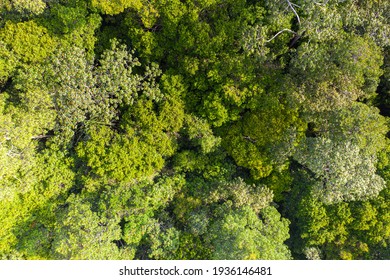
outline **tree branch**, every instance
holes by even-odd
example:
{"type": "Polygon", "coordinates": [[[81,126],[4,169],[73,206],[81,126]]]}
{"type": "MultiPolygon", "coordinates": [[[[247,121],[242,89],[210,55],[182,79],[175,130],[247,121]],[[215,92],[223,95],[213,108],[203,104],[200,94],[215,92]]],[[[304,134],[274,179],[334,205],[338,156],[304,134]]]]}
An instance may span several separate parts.
{"type": "Polygon", "coordinates": [[[243,138],[253,143],[256,143],[257,141],[257,140],[250,138],[252,137],[247,136],[243,136],[243,138]]]}
{"type": "Polygon", "coordinates": [[[296,16],[298,21],[299,25],[301,24],[299,15],[298,14],[294,8],[292,3],[288,0],[286,0],[288,4],[288,5],[292,10],[296,16]]]}
{"type": "Polygon", "coordinates": [[[33,136],[31,139],[33,140],[47,138],[51,137],[53,135],[39,135],[37,136],[33,136]]]}
{"type": "Polygon", "coordinates": [[[276,34],[270,39],[266,41],[266,43],[270,42],[282,33],[285,32],[289,32],[294,34],[297,35],[297,34],[296,32],[289,29],[284,29],[280,31],[276,34]]]}

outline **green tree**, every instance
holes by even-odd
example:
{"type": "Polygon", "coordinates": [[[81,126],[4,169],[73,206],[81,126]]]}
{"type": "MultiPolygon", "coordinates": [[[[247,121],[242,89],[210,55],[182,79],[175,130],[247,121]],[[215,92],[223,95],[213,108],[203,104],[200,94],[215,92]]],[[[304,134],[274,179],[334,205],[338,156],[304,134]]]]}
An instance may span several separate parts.
{"type": "Polygon", "coordinates": [[[231,126],[227,127],[227,132],[223,142],[225,148],[234,159],[238,165],[248,168],[255,179],[266,177],[271,174],[274,168],[280,171],[286,168],[289,156],[291,156],[302,134],[298,132],[305,126],[298,116],[297,111],[289,109],[288,107],[274,98],[264,98],[264,104],[257,109],[246,113],[242,118],[231,126]]]}
{"type": "MultiPolygon", "coordinates": [[[[19,179],[25,190],[22,193],[19,189],[16,195],[0,200],[1,209],[0,216],[3,222],[0,232],[1,239],[0,246],[0,256],[3,258],[12,258],[13,256],[22,259],[46,259],[55,258],[50,251],[53,233],[53,229],[56,222],[56,213],[63,208],[60,207],[65,201],[72,186],[75,174],[71,169],[73,164],[72,160],[68,158],[60,151],[53,149],[53,151],[47,151],[35,155],[35,164],[29,167],[29,172],[26,174],[21,174],[19,179]]],[[[21,186],[9,179],[6,184],[15,188],[21,186]]]]}
{"type": "Polygon", "coordinates": [[[35,21],[31,20],[29,21],[15,23],[7,21],[4,27],[0,31],[0,39],[15,56],[24,63],[28,63],[41,62],[53,52],[57,45],[55,40],[48,33],[47,29],[39,25],[35,21]]]}
{"type": "Polygon", "coordinates": [[[212,259],[269,259],[273,260],[280,259],[291,259],[289,250],[287,246],[282,243],[289,238],[288,229],[289,222],[280,215],[274,207],[267,207],[260,211],[260,219],[250,207],[246,206],[236,210],[229,209],[229,206],[224,205],[218,210],[221,214],[220,220],[213,223],[210,229],[209,236],[214,247],[212,259]]]}
{"type": "Polygon", "coordinates": [[[294,215],[296,220],[299,237],[293,244],[293,249],[305,253],[306,258],[341,259],[379,259],[386,258],[386,251],[388,250],[389,238],[389,216],[383,211],[387,211],[388,205],[385,201],[388,194],[388,187],[378,197],[365,201],[343,202],[330,205],[326,205],[308,193],[302,197],[296,206],[298,211],[294,215]]]}
{"type": "Polygon", "coordinates": [[[90,139],[79,144],[77,148],[78,156],[84,160],[94,173],[101,176],[106,175],[116,180],[129,182],[135,179],[153,176],[164,167],[164,158],[173,155],[176,146],[174,136],[170,136],[164,132],[164,128],[153,109],[153,105],[152,101],[146,101],[144,102],[139,102],[129,110],[123,113],[121,125],[124,133],[117,134],[107,126],[103,126],[96,128],[91,128],[88,132],[90,139]]]}
{"type": "Polygon", "coordinates": [[[77,47],[67,47],[59,48],[43,65],[27,68],[20,74],[17,86],[21,91],[29,90],[28,95],[33,91],[39,91],[41,95],[50,97],[56,116],[56,122],[53,129],[60,144],[71,148],[78,140],[73,138],[77,130],[96,122],[109,125],[118,120],[119,106],[131,105],[138,96],[142,92],[146,98],[156,99],[160,94],[159,88],[155,83],[155,77],[160,73],[156,67],[147,68],[144,76],[134,73],[132,69],[139,64],[123,46],[119,46],[114,40],[111,50],[107,50],[100,61],[100,67],[93,67],[84,50],[77,47]]]}
{"type": "Polygon", "coordinates": [[[304,42],[298,47],[294,56],[291,61],[291,65],[289,69],[295,90],[294,97],[298,104],[303,104],[304,110],[310,112],[326,111],[332,108],[344,108],[349,106],[353,101],[373,98],[379,82],[379,78],[382,74],[380,67],[383,63],[380,49],[370,38],[347,34],[330,43],[326,43],[304,42]]]}
{"type": "Polygon", "coordinates": [[[295,153],[294,158],[296,160],[306,168],[312,172],[316,181],[313,187],[315,196],[325,203],[335,203],[345,201],[364,200],[378,195],[381,190],[385,187],[385,182],[380,176],[376,174],[376,157],[363,154],[357,146],[349,142],[337,142],[324,138],[320,137],[318,138],[308,138],[305,144],[295,153]]]}
{"type": "Polygon", "coordinates": [[[119,255],[119,250],[113,241],[120,239],[121,231],[118,220],[108,214],[99,215],[91,210],[91,206],[78,197],[70,196],[67,201],[68,205],[67,210],[59,220],[55,230],[55,236],[52,244],[55,257],[61,259],[118,259],[119,255]]]}
{"type": "Polygon", "coordinates": [[[0,85],[4,85],[4,84],[11,75],[17,64],[17,60],[14,54],[11,50],[7,49],[6,44],[2,41],[0,39],[0,85]]]}
{"type": "Polygon", "coordinates": [[[40,104],[27,102],[22,106],[15,106],[7,100],[12,98],[6,93],[2,93],[0,99],[0,165],[0,187],[1,185],[0,195],[1,199],[11,198],[20,193],[28,191],[31,185],[30,182],[34,181],[36,177],[28,175],[35,166],[36,162],[35,151],[38,145],[37,140],[41,138],[53,122],[53,117],[45,110],[41,110],[40,106],[44,107],[45,100],[37,99],[32,96],[30,101],[42,101],[40,104]]]}
{"type": "Polygon", "coordinates": [[[106,14],[113,15],[123,12],[124,10],[128,8],[139,9],[141,8],[143,4],[143,0],[117,0],[113,1],[103,0],[92,0],[91,5],[92,3],[92,7],[94,7],[106,14]]]}
{"type": "Polygon", "coordinates": [[[320,136],[328,138],[336,142],[342,142],[349,141],[359,147],[364,154],[375,156],[380,152],[386,150],[387,143],[386,134],[388,130],[386,117],[382,116],[377,108],[359,102],[353,102],[351,105],[343,109],[336,109],[315,114],[307,117],[308,121],[311,122],[308,135],[316,137],[320,136]]]}
{"type": "Polygon", "coordinates": [[[269,205],[273,199],[272,192],[264,186],[245,183],[240,177],[227,182],[223,182],[208,180],[201,181],[194,178],[193,181],[187,179],[187,185],[177,197],[174,202],[175,207],[173,213],[179,222],[178,227],[184,229],[181,235],[181,242],[185,242],[186,246],[190,246],[191,250],[180,247],[177,253],[180,258],[213,259],[290,259],[290,253],[284,241],[289,238],[288,229],[289,222],[280,216],[276,209],[269,205]],[[197,188],[198,183],[203,187],[197,188]]]}
{"type": "Polygon", "coordinates": [[[0,3],[0,8],[8,11],[15,11],[22,14],[30,14],[37,15],[42,14],[46,7],[46,2],[50,2],[49,1],[37,0],[5,0],[0,3]]]}

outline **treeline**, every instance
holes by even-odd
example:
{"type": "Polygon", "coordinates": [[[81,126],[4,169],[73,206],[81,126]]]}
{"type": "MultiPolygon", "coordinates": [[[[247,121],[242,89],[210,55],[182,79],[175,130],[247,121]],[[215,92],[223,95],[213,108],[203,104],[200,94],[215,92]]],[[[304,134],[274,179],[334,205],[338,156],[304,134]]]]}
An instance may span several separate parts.
{"type": "Polygon", "coordinates": [[[385,0],[136,0],[3,0],[0,4],[0,256],[4,259],[390,259],[390,153],[388,119],[390,107],[390,2],[385,0]]]}

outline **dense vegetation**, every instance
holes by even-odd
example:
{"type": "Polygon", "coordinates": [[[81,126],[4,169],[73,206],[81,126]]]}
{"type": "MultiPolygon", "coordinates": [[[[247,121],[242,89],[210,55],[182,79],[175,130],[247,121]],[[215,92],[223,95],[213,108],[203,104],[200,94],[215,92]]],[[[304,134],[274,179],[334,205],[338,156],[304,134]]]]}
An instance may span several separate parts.
{"type": "Polygon", "coordinates": [[[5,259],[390,259],[390,145],[387,133],[390,111],[390,1],[385,0],[10,0],[2,0],[0,7],[0,258],[5,259]]]}

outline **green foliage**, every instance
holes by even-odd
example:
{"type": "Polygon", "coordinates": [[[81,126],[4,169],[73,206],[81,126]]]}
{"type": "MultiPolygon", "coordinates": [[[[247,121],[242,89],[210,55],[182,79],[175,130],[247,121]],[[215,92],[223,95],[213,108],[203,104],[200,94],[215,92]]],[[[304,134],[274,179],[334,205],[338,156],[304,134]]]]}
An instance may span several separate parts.
{"type": "MultiPolygon", "coordinates": [[[[45,125],[52,122],[51,117],[45,113],[41,113],[38,108],[31,107],[40,105],[36,104],[27,103],[25,107],[17,107],[13,106],[7,102],[8,94],[2,94],[0,98],[0,168],[0,198],[6,200],[9,198],[11,199],[19,193],[23,193],[29,190],[31,183],[37,178],[28,175],[34,167],[36,158],[35,151],[37,144],[34,138],[38,137],[46,132],[45,125]]],[[[32,100],[33,102],[38,100],[32,100]]]]}
{"type": "Polygon", "coordinates": [[[204,155],[212,151],[220,144],[221,140],[219,137],[214,136],[207,122],[203,120],[193,116],[189,116],[186,121],[187,132],[189,138],[194,144],[194,146],[200,146],[201,151],[204,155]]]}
{"type": "Polygon", "coordinates": [[[14,54],[11,50],[7,49],[6,44],[2,41],[0,39],[0,85],[3,85],[4,83],[11,74],[13,70],[14,70],[17,63],[17,60],[14,54]]]}
{"type": "Polygon", "coordinates": [[[376,157],[364,155],[357,146],[349,142],[335,142],[325,138],[308,138],[305,145],[295,153],[294,158],[306,168],[312,172],[317,181],[313,186],[315,195],[322,201],[329,204],[344,201],[364,200],[378,195],[381,190],[385,187],[385,182],[380,176],[376,174],[376,157]]]}
{"type": "Polygon", "coordinates": [[[55,125],[47,128],[54,129],[59,136],[60,142],[68,144],[78,123],[84,122],[86,118],[84,113],[92,106],[92,94],[91,90],[92,78],[90,67],[84,56],[83,50],[75,49],[71,52],[60,49],[43,65],[24,69],[18,74],[16,88],[22,92],[19,93],[26,102],[33,103],[37,98],[41,99],[39,110],[50,110],[49,113],[55,116],[55,125]]]}
{"type": "Polygon", "coordinates": [[[290,259],[290,253],[286,245],[282,243],[289,238],[288,229],[288,221],[282,218],[274,207],[267,207],[260,212],[261,219],[257,216],[253,210],[247,206],[236,210],[229,209],[228,205],[223,205],[219,211],[223,213],[220,219],[211,226],[209,234],[215,249],[212,259],[290,259]]]}
{"type": "Polygon", "coordinates": [[[68,209],[60,219],[56,226],[55,235],[53,242],[53,250],[56,258],[63,259],[117,259],[119,255],[118,249],[115,245],[113,241],[119,239],[121,231],[117,221],[111,217],[104,215],[99,215],[91,211],[91,206],[87,203],[85,203],[79,198],[72,196],[67,200],[68,205],[68,209]]]}
{"type": "Polygon", "coordinates": [[[365,104],[355,102],[345,109],[328,111],[308,117],[313,121],[314,127],[311,128],[311,133],[317,136],[325,137],[337,142],[350,141],[361,149],[363,153],[370,155],[374,155],[386,149],[387,143],[386,134],[388,131],[387,122],[386,118],[382,116],[377,108],[369,106],[365,104]]]}
{"type": "MultiPolygon", "coordinates": [[[[29,172],[19,179],[26,189],[23,193],[19,193],[11,198],[0,200],[1,206],[0,216],[3,222],[0,234],[1,238],[0,249],[0,254],[10,254],[15,249],[21,259],[43,259],[54,258],[50,251],[51,239],[48,237],[52,235],[54,225],[56,221],[55,214],[64,200],[68,191],[73,186],[74,174],[71,168],[73,163],[71,159],[65,157],[62,152],[54,151],[48,151],[43,154],[36,154],[35,165],[30,168],[29,172]]],[[[8,179],[8,185],[15,187],[19,186],[8,179]]]]}
{"type": "Polygon", "coordinates": [[[120,181],[130,182],[135,179],[148,177],[152,176],[164,166],[164,156],[170,155],[173,151],[172,143],[162,131],[157,134],[152,134],[153,132],[148,131],[143,135],[137,136],[134,131],[128,134],[112,136],[114,132],[104,126],[97,130],[93,129],[89,130],[90,139],[86,142],[81,143],[77,148],[77,153],[79,157],[83,159],[96,175],[103,176],[107,175],[110,178],[120,181]]]}
{"type": "Polygon", "coordinates": [[[306,197],[301,200],[298,207],[299,211],[296,216],[298,220],[298,225],[302,240],[303,240],[307,257],[321,257],[327,259],[380,259],[386,256],[386,250],[388,250],[389,232],[389,216],[381,211],[387,211],[388,205],[384,200],[387,196],[388,188],[376,198],[368,201],[361,202],[341,203],[330,205],[325,205],[317,200],[310,197],[306,197]]]}
{"type": "Polygon", "coordinates": [[[279,203],[285,199],[285,195],[291,190],[292,181],[293,181],[292,177],[289,171],[285,170],[281,172],[274,171],[267,177],[263,180],[262,181],[263,183],[269,187],[272,191],[274,195],[274,201],[279,203]]]}
{"type": "Polygon", "coordinates": [[[40,26],[35,21],[29,21],[17,23],[16,24],[8,21],[0,31],[0,39],[15,56],[24,63],[29,63],[40,62],[51,54],[56,47],[56,41],[50,36],[45,28],[40,26]]]}
{"type": "Polygon", "coordinates": [[[47,1],[39,0],[5,0],[0,3],[0,8],[5,9],[8,11],[15,11],[22,14],[32,14],[36,15],[40,14],[45,10],[47,1]]]}
{"type": "Polygon", "coordinates": [[[0,180],[0,258],[5,259],[347,259],[389,259],[390,234],[389,197],[390,175],[390,148],[388,136],[389,94],[389,60],[390,2],[385,0],[331,0],[327,1],[243,0],[103,0],[2,0],[0,4],[0,180]]]}
{"type": "Polygon", "coordinates": [[[105,0],[92,0],[91,5],[106,14],[113,15],[123,12],[125,9],[130,8],[139,9],[141,8],[143,4],[141,0],[117,0],[113,1],[105,0]]]}
{"type": "MultiPolygon", "coordinates": [[[[155,78],[161,74],[157,66],[153,65],[147,67],[143,76],[133,73],[135,67],[140,65],[137,59],[127,50],[125,45],[118,45],[118,41],[113,41],[111,49],[104,52],[100,61],[100,67],[97,68],[95,74],[97,93],[97,105],[101,110],[100,114],[106,113],[110,107],[116,110],[119,105],[125,106],[133,104],[141,91],[144,95],[143,98],[148,98],[154,100],[158,100],[161,96],[160,90],[156,85],[155,78]]],[[[102,119],[106,121],[115,118],[115,110],[112,114],[102,119]]]]}
{"type": "Polygon", "coordinates": [[[331,108],[340,108],[347,107],[352,101],[368,99],[373,97],[382,72],[380,68],[382,61],[381,50],[368,38],[364,38],[353,35],[346,35],[329,44],[315,43],[310,42],[304,43],[298,47],[295,55],[292,60],[290,69],[292,76],[296,82],[297,91],[295,94],[297,102],[304,104],[304,107],[308,112],[329,110],[331,108]]]}
{"type": "Polygon", "coordinates": [[[99,193],[96,193],[96,189],[92,188],[85,189],[84,196],[92,203],[95,213],[103,215],[109,215],[115,220],[120,222],[122,229],[120,239],[116,239],[121,244],[119,252],[122,259],[131,259],[139,257],[146,258],[166,258],[171,250],[174,251],[177,245],[178,231],[171,227],[169,222],[164,222],[165,219],[158,214],[174,197],[183,187],[184,181],[182,177],[177,176],[175,177],[162,177],[158,178],[154,181],[146,180],[130,184],[123,184],[111,186],[107,185],[99,187],[99,193]],[[144,256],[136,256],[137,246],[143,246],[147,249],[144,256]]]}
{"type": "MultiPolygon", "coordinates": [[[[54,30],[54,32],[60,32],[62,33],[67,31],[70,33],[65,33],[62,37],[61,43],[69,48],[72,48],[76,46],[86,51],[86,55],[88,60],[95,60],[95,50],[98,40],[95,35],[101,25],[102,21],[101,16],[97,14],[92,13],[87,15],[84,19],[78,17],[76,21],[69,22],[73,16],[80,14],[85,14],[84,8],[71,12],[70,19],[66,18],[64,20],[66,25],[61,25],[60,29],[54,30]]],[[[57,26],[47,22],[47,28],[51,28],[57,26]]],[[[111,45],[111,44],[108,40],[107,45],[108,49],[111,45]]]]}
{"type": "Polygon", "coordinates": [[[235,160],[237,164],[250,169],[252,176],[256,179],[266,177],[271,174],[274,168],[280,170],[284,169],[289,156],[291,156],[300,137],[297,130],[302,126],[301,121],[298,117],[296,112],[290,110],[284,105],[273,99],[265,99],[267,103],[258,109],[247,113],[240,120],[229,127],[224,140],[224,145],[227,150],[235,160]]]}
{"type": "Polygon", "coordinates": [[[76,6],[74,7],[70,6],[66,6],[58,4],[54,4],[50,9],[50,25],[47,27],[53,30],[57,33],[62,33],[64,34],[69,33],[86,25],[86,17],[87,11],[85,7],[81,6],[76,6]]]}
{"type": "Polygon", "coordinates": [[[182,81],[182,77],[178,75],[172,76],[173,75],[164,74],[161,78],[160,84],[162,93],[164,97],[159,107],[159,115],[158,117],[164,130],[174,132],[178,132],[184,124],[185,117],[184,110],[184,103],[182,97],[186,92],[185,86],[184,86],[182,81]]]}
{"type": "Polygon", "coordinates": [[[271,190],[264,186],[253,185],[249,185],[244,182],[241,178],[237,178],[231,182],[219,185],[213,189],[207,198],[207,203],[217,203],[220,201],[230,201],[235,208],[240,208],[245,206],[249,206],[256,214],[259,214],[261,210],[266,207],[272,202],[273,198],[273,194],[271,190]]]}
{"type": "Polygon", "coordinates": [[[155,78],[159,74],[159,70],[153,66],[146,69],[144,76],[133,73],[132,67],[140,65],[123,46],[119,46],[114,40],[111,50],[107,50],[103,55],[100,67],[93,67],[84,50],[77,47],[69,48],[65,46],[57,51],[42,65],[26,69],[22,72],[18,81],[18,89],[24,91],[32,86],[32,91],[40,90],[51,98],[51,102],[57,116],[54,130],[58,137],[58,143],[65,146],[73,146],[72,139],[76,130],[81,126],[85,126],[97,122],[110,125],[112,121],[117,121],[118,117],[119,104],[124,106],[133,104],[139,93],[143,93],[145,98],[157,99],[161,94],[155,82],[155,78]]]}
{"type": "MultiPolygon", "coordinates": [[[[204,243],[200,248],[197,254],[191,253],[180,247],[178,253],[182,258],[191,258],[200,259],[204,258],[221,259],[290,259],[289,249],[282,243],[289,237],[288,230],[289,222],[280,215],[274,207],[269,206],[272,200],[272,192],[264,186],[247,184],[241,178],[237,178],[232,181],[223,183],[208,181],[203,181],[202,190],[188,190],[188,194],[182,193],[176,198],[174,213],[177,218],[184,226],[185,232],[191,234],[194,238],[191,242],[197,243],[198,238],[204,239],[204,243]],[[196,195],[197,191],[202,191],[201,199],[195,196],[189,196],[191,192],[196,195]],[[211,189],[205,185],[210,184],[211,189]]],[[[186,236],[183,232],[182,239],[186,236]]]]}

